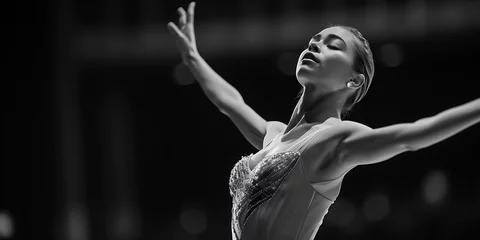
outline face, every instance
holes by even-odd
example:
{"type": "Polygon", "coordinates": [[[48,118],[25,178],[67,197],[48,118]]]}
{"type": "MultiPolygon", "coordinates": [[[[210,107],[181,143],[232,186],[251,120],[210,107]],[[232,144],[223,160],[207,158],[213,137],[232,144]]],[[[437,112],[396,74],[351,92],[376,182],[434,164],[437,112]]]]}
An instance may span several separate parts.
{"type": "Polygon", "coordinates": [[[298,80],[302,85],[307,84],[314,84],[333,91],[343,88],[348,80],[355,76],[353,69],[353,65],[355,56],[355,37],[349,31],[339,27],[333,27],[325,29],[311,38],[308,46],[301,54],[297,63],[296,74],[298,80]],[[314,61],[308,59],[314,57],[314,61]]]}

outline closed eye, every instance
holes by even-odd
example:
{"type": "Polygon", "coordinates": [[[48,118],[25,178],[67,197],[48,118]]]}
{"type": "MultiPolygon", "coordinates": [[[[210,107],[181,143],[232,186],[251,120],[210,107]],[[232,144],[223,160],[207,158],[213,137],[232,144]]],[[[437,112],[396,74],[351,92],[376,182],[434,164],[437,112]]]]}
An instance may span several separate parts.
{"type": "MultiPolygon", "coordinates": [[[[328,48],[335,50],[340,50],[340,48],[334,45],[327,45],[328,48]]],[[[309,49],[310,44],[308,44],[304,46],[304,49],[309,49]]]]}
{"type": "Polygon", "coordinates": [[[336,50],[340,50],[341,49],[336,46],[332,45],[328,45],[329,48],[332,49],[336,50]]]}

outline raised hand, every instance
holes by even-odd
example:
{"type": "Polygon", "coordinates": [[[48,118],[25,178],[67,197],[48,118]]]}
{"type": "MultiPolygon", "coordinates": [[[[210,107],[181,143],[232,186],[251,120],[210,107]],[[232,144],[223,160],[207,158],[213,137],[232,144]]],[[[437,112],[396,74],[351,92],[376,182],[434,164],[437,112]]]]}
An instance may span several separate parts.
{"type": "Polygon", "coordinates": [[[194,31],[194,14],[195,2],[191,2],[188,7],[188,13],[181,7],[176,10],[179,14],[179,19],[178,28],[173,22],[169,22],[167,26],[170,32],[175,38],[176,44],[181,54],[183,62],[188,65],[188,58],[198,53],[196,43],[194,31]]]}

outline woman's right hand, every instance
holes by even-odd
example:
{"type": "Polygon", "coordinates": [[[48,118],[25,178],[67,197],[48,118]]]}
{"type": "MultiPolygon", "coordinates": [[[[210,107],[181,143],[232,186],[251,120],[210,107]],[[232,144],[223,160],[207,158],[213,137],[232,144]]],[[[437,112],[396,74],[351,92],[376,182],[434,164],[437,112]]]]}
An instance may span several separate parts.
{"type": "Polygon", "coordinates": [[[167,26],[170,32],[174,36],[176,43],[177,47],[181,54],[183,62],[188,65],[189,58],[197,54],[198,54],[195,37],[194,30],[194,14],[195,2],[191,2],[188,7],[188,14],[181,6],[177,10],[180,16],[179,19],[178,28],[173,22],[169,22],[167,26]]]}

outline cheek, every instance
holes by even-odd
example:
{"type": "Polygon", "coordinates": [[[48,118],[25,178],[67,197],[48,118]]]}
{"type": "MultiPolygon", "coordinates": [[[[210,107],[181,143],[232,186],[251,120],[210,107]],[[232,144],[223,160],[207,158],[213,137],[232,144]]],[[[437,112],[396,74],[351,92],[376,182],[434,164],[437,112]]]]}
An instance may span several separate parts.
{"type": "Polygon", "coordinates": [[[350,76],[352,71],[352,66],[350,60],[346,57],[337,55],[327,59],[324,66],[330,72],[334,75],[336,75],[340,77],[350,76]]]}

